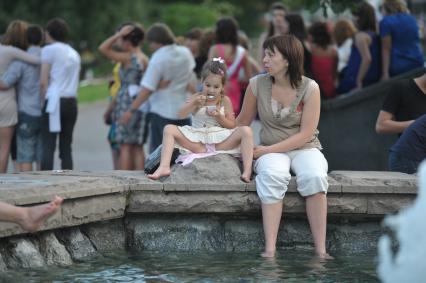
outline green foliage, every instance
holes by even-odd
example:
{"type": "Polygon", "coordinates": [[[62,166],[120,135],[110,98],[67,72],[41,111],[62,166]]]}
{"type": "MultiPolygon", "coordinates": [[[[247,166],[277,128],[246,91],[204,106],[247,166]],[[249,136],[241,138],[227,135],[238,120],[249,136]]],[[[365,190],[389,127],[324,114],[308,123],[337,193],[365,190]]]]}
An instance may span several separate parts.
{"type": "Polygon", "coordinates": [[[198,27],[205,28],[214,25],[219,16],[217,11],[211,9],[207,6],[203,5],[199,5],[184,3],[177,3],[173,4],[169,4],[161,9],[161,14],[160,18],[167,24],[171,27],[176,35],[183,35],[189,30],[194,27],[198,27]]]}

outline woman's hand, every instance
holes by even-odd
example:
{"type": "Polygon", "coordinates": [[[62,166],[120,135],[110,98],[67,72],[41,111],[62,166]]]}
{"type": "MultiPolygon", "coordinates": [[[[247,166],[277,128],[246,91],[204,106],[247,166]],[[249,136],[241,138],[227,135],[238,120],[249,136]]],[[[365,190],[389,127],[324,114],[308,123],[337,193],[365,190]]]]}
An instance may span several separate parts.
{"type": "Polygon", "coordinates": [[[264,146],[258,145],[260,146],[255,146],[253,154],[254,159],[257,159],[263,155],[268,154],[266,153],[270,153],[269,150],[269,146],[264,146]]]}
{"type": "Polygon", "coordinates": [[[104,123],[108,125],[111,125],[112,121],[112,116],[111,118],[112,112],[112,108],[108,108],[105,112],[103,116],[104,123]]]}
{"type": "Polygon", "coordinates": [[[129,34],[134,30],[134,26],[132,25],[127,25],[123,27],[118,33],[119,36],[123,37],[129,34]]]}
{"type": "Polygon", "coordinates": [[[119,123],[124,125],[128,124],[132,116],[132,112],[131,111],[128,111],[124,112],[120,118],[120,119],[119,123]]]}

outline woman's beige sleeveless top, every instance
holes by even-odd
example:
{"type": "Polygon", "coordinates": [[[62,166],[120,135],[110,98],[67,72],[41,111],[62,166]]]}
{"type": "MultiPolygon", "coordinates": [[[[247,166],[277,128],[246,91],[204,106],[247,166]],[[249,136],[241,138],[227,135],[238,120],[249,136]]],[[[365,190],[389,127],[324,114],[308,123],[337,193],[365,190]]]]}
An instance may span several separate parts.
{"type": "MultiPolygon", "coordinates": [[[[260,133],[260,141],[262,145],[270,145],[278,143],[294,135],[300,131],[300,127],[304,103],[309,97],[314,89],[318,87],[317,83],[313,80],[306,77],[302,77],[302,81],[297,90],[296,98],[290,106],[284,108],[276,101],[272,97],[272,81],[269,74],[260,74],[250,80],[250,85],[253,93],[257,98],[257,108],[262,126],[260,133]]],[[[316,130],[310,141],[300,148],[299,149],[317,148],[322,149],[321,145],[318,139],[318,130],[316,130]]]]}

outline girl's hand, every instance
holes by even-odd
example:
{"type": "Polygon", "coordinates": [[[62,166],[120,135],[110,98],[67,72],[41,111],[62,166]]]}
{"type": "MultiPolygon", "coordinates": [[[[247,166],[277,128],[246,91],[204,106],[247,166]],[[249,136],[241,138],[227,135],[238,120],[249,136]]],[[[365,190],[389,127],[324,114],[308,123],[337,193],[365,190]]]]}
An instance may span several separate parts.
{"type": "Polygon", "coordinates": [[[255,146],[253,154],[254,159],[257,159],[263,155],[268,154],[266,153],[271,153],[269,152],[269,148],[268,146],[264,146],[258,145],[260,146],[255,146]]]}
{"type": "Polygon", "coordinates": [[[207,115],[217,118],[215,119],[220,118],[226,117],[223,115],[215,108],[213,110],[209,110],[208,108],[206,109],[207,115]]]}
{"type": "Polygon", "coordinates": [[[203,106],[205,104],[206,100],[207,97],[204,95],[195,95],[192,97],[192,101],[191,101],[194,106],[199,107],[203,106]]]}

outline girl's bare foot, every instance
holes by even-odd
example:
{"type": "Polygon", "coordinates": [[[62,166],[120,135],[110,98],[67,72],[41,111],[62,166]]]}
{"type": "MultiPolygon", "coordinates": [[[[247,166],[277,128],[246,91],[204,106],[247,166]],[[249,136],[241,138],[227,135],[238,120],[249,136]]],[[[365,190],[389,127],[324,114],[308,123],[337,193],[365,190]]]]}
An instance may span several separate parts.
{"type": "Polygon", "coordinates": [[[171,172],[170,168],[164,167],[160,167],[152,174],[147,175],[148,177],[149,178],[153,180],[157,180],[164,176],[169,176],[171,172]]]}
{"type": "Polygon", "coordinates": [[[265,251],[261,253],[261,257],[266,258],[271,258],[275,257],[275,250],[273,251],[265,251]]]}
{"type": "Polygon", "coordinates": [[[39,229],[43,222],[53,215],[57,210],[63,202],[63,198],[56,196],[51,202],[41,205],[30,207],[23,207],[23,216],[19,223],[22,228],[30,232],[33,232],[39,229]]]}
{"type": "Polygon", "coordinates": [[[249,173],[243,173],[240,177],[241,180],[247,183],[250,183],[251,181],[251,172],[249,173]]]}

